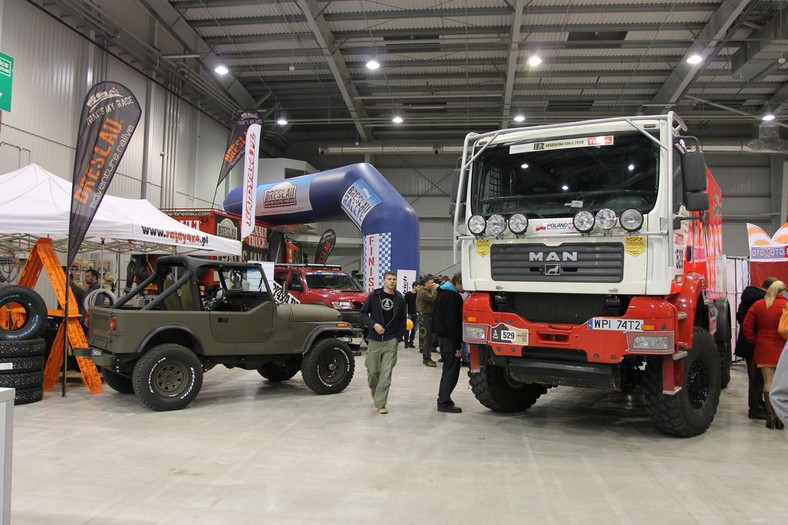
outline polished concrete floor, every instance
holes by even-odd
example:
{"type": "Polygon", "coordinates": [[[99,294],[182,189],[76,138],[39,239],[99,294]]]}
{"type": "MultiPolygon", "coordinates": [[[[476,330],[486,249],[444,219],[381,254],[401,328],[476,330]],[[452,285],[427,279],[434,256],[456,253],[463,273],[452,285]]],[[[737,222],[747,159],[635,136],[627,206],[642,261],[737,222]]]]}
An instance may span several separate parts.
{"type": "Polygon", "coordinates": [[[788,507],[788,432],[770,431],[745,416],[745,373],[737,365],[731,386],[723,393],[716,419],[707,433],[691,440],[666,437],[653,430],[642,407],[623,396],[571,388],[552,389],[528,413],[501,416],[484,408],[472,397],[464,370],[453,400],[465,410],[460,415],[438,413],[434,408],[440,369],[423,367],[415,350],[400,350],[389,401],[390,415],[379,415],[371,406],[362,357],[357,359],[356,377],[345,392],[331,396],[314,395],[297,376],[287,383],[270,384],[254,372],[218,368],[206,373],[201,395],[183,411],[158,413],[146,409],[135,397],[110,391],[90,396],[83,386],[72,385],[63,399],[59,390],[46,393],[42,402],[15,408],[12,502],[12,524],[421,524],[700,523],[787,523],[788,507]]]}

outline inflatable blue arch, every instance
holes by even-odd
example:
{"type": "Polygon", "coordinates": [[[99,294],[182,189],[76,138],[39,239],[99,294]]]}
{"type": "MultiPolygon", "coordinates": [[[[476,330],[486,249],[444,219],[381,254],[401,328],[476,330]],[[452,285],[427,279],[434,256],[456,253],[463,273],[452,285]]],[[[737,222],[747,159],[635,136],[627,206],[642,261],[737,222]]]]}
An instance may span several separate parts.
{"type": "MultiPolygon", "coordinates": [[[[419,276],[419,229],[418,216],[412,207],[374,167],[367,163],[358,163],[321,172],[259,185],[256,192],[256,216],[271,225],[299,224],[340,218],[343,213],[357,226],[363,235],[364,287],[369,291],[382,285],[383,274],[390,269],[398,274],[398,289],[402,292],[410,290],[411,284],[419,276]]],[[[226,211],[241,214],[243,197],[243,186],[232,190],[224,200],[223,207],[226,211]]]]}

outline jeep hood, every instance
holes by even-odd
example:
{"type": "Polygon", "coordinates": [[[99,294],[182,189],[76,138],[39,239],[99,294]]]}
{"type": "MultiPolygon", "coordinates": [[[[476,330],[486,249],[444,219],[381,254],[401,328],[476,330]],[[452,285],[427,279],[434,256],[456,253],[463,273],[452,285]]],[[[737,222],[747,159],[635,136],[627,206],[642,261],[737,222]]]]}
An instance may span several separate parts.
{"type": "Polygon", "coordinates": [[[308,322],[312,321],[325,322],[339,322],[341,317],[339,312],[335,309],[320,305],[288,304],[280,304],[276,307],[280,318],[289,314],[291,320],[295,322],[308,322]]]}

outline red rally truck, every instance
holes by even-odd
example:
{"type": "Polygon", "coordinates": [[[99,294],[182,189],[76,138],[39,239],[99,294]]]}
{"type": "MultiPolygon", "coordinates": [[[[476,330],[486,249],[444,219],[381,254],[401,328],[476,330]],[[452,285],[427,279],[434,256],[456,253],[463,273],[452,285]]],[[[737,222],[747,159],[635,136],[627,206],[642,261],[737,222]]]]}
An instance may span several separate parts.
{"type": "Polygon", "coordinates": [[[697,138],[686,136],[687,127],[673,112],[664,115],[615,118],[468,134],[465,141],[454,207],[455,249],[460,252],[464,287],[473,294],[464,302],[463,337],[470,345],[470,385],[479,402],[500,413],[528,410],[551,386],[591,387],[630,393],[642,387],[646,408],[655,427],[666,434],[687,437],[704,433],[714,420],[721,389],[730,379],[730,309],[726,299],[722,242],[721,192],[705,163],[697,138]]]}

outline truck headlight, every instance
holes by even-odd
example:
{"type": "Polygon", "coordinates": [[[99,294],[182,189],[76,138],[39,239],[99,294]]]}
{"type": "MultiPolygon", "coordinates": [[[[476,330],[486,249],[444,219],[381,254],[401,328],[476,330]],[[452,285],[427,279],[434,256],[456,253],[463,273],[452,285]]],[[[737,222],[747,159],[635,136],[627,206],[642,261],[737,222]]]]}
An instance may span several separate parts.
{"type": "Polygon", "coordinates": [[[594,216],[588,211],[584,210],[578,212],[573,219],[573,223],[576,230],[582,233],[586,233],[590,232],[593,228],[595,223],[594,216]]]}
{"type": "Polygon", "coordinates": [[[486,228],[486,221],[483,216],[479,215],[473,215],[468,222],[468,228],[471,233],[475,235],[479,235],[483,234],[486,228]]]}
{"type": "Polygon", "coordinates": [[[467,324],[463,323],[463,340],[470,343],[485,344],[487,343],[487,331],[488,325],[474,324],[467,324]]]}
{"type": "Polygon", "coordinates": [[[498,214],[494,214],[489,217],[487,224],[487,228],[489,232],[493,235],[499,235],[505,230],[506,226],[506,220],[502,215],[498,214]]]}
{"type": "Polygon", "coordinates": [[[641,228],[643,224],[643,215],[638,209],[631,208],[622,212],[619,220],[622,227],[628,231],[635,231],[641,228]]]}
{"type": "Polygon", "coordinates": [[[349,310],[351,309],[351,305],[350,301],[332,301],[332,306],[334,309],[341,310],[349,310]]]}
{"type": "Polygon", "coordinates": [[[595,218],[597,224],[604,230],[608,230],[612,229],[615,225],[617,220],[617,216],[613,210],[605,208],[598,211],[595,218]]]}
{"type": "Polygon", "coordinates": [[[526,216],[520,213],[516,213],[511,216],[508,221],[509,229],[513,234],[519,235],[525,232],[528,226],[528,220],[526,216]]]}

